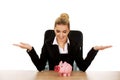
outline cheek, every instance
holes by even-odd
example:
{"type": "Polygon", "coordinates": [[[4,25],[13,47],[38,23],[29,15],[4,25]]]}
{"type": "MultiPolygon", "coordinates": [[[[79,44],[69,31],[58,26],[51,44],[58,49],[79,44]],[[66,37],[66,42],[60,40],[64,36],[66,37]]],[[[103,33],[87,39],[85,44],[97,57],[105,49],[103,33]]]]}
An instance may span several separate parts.
{"type": "Polygon", "coordinates": [[[63,35],[67,37],[68,35],[69,34],[65,34],[63,35]]]}
{"type": "Polygon", "coordinates": [[[55,34],[57,38],[60,34],[58,33],[57,33],[55,34]]]}
{"type": "Polygon", "coordinates": [[[66,37],[69,35],[65,33],[64,32],[63,36],[66,37]]]}

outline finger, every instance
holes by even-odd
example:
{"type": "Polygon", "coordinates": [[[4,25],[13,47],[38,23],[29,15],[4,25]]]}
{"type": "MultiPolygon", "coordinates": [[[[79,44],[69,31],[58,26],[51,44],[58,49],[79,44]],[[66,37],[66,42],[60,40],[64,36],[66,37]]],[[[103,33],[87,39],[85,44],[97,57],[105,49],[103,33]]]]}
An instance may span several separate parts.
{"type": "Polygon", "coordinates": [[[110,46],[106,46],[103,48],[108,48],[113,47],[111,45],[110,46]]]}
{"type": "Polygon", "coordinates": [[[111,46],[113,45],[109,45],[109,46],[106,47],[108,48],[113,47],[111,46]]]}
{"type": "Polygon", "coordinates": [[[19,46],[19,44],[12,44],[15,46],[19,46]]]}
{"type": "Polygon", "coordinates": [[[25,45],[26,45],[26,43],[20,42],[20,44],[25,45]]]}
{"type": "Polygon", "coordinates": [[[12,44],[15,46],[23,48],[23,46],[18,44],[12,44]]]}

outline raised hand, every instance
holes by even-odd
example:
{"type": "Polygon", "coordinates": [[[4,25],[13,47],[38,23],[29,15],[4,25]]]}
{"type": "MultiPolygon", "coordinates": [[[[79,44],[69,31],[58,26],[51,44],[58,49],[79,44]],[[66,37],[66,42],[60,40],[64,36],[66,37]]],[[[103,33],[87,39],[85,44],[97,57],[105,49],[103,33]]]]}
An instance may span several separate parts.
{"type": "Polygon", "coordinates": [[[97,50],[103,50],[107,48],[111,48],[112,46],[113,45],[109,45],[107,46],[95,46],[94,49],[97,50]]]}
{"type": "Polygon", "coordinates": [[[12,45],[17,46],[24,49],[28,49],[29,51],[32,50],[32,46],[26,43],[20,42],[20,44],[14,44],[12,45]]]}

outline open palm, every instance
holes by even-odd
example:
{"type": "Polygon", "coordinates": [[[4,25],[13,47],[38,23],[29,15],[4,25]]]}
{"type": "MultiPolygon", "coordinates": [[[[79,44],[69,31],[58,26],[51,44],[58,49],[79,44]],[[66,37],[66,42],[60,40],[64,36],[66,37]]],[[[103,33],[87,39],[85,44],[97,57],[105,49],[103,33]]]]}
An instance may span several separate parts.
{"type": "Polygon", "coordinates": [[[14,44],[12,45],[17,46],[21,48],[31,50],[32,48],[32,46],[26,43],[20,42],[20,44],[14,44]]]}

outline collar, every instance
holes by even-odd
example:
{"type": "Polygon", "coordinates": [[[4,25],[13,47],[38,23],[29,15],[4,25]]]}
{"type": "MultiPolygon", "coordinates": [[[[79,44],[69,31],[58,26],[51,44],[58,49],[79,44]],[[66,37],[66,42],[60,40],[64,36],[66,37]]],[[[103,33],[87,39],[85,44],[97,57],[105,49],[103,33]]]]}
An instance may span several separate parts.
{"type": "MultiPolygon", "coordinates": [[[[53,43],[53,45],[58,45],[56,37],[55,36],[53,43]]],[[[70,44],[69,38],[68,38],[66,43],[69,44],[70,44]]]]}

